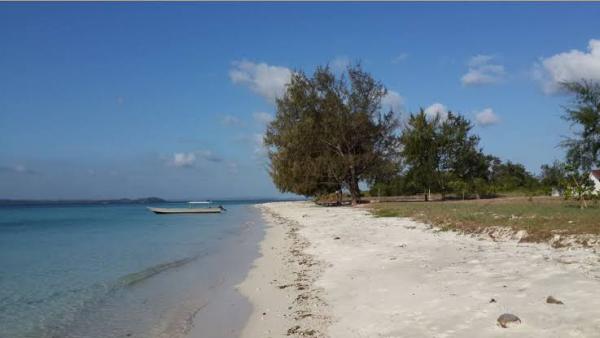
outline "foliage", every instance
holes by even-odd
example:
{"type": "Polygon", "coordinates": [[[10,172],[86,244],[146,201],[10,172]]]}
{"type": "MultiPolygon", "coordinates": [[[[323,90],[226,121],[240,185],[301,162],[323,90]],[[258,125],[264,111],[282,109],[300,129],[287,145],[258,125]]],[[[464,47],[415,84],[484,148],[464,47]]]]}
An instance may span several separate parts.
{"type": "Polygon", "coordinates": [[[311,78],[300,72],[294,74],[284,96],[277,101],[277,110],[275,119],[269,124],[264,141],[269,150],[270,173],[276,186],[283,192],[291,192],[307,196],[312,196],[330,193],[343,188],[347,189],[352,197],[352,202],[356,203],[360,196],[359,181],[373,182],[377,179],[384,179],[396,173],[398,160],[397,139],[395,134],[398,124],[393,111],[381,112],[381,101],[387,92],[384,86],[375,80],[358,65],[348,67],[345,75],[337,76],[326,67],[318,67],[311,78]]]}
{"type": "Polygon", "coordinates": [[[578,200],[580,204],[580,208],[582,209],[587,207],[586,198],[592,197],[594,190],[594,184],[590,178],[590,171],[582,170],[574,165],[569,164],[565,166],[566,174],[566,187],[569,192],[569,196],[578,200]]]}
{"type": "Polygon", "coordinates": [[[538,188],[538,182],[534,175],[528,172],[523,165],[509,161],[504,163],[498,158],[490,155],[488,158],[490,162],[490,173],[489,180],[497,192],[506,192],[518,190],[530,191],[538,188]]]}
{"type": "Polygon", "coordinates": [[[479,136],[471,134],[472,126],[471,122],[461,115],[450,112],[443,118],[439,115],[427,116],[421,108],[419,113],[410,115],[406,127],[400,137],[403,158],[408,167],[405,178],[412,183],[406,186],[415,187],[425,192],[425,199],[428,200],[428,193],[432,191],[441,193],[443,199],[447,193],[454,192],[460,194],[464,197],[467,192],[473,192],[477,194],[484,189],[482,181],[486,176],[488,167],[486,158],[479,148],[479,136]]]}
{"type": "Polygon", "coordinates": [[[402,155],[405,162],[409,167],[408,173],[406,174],[409,180],[413,181],[418,188],[425,192],[425,198],[427,201],[429,191],[433,188],[438,174],[437,170],[440,162],[439,155],[439,131],[440,119],[439,115],[429,119],[422,108],[419,113],[410,115],[407,124],[400,137],[400,142],[402,146],[402,155]]]}
{"type": "Polygon", "coordinates": [[[567,162],[578,169],[589,171],[594,166],[600,166],[600,160],[599,154],[600,150],[600,83],[591,81],[585,81],[563,83],[563,88],[575,96],[574,101],[570,106],[565,108],[564,119],[571,123],[572,126],[576,128],[575,136],[564,141],[562,144],[567,150],[567,162]]]}
{"type": "Polygon", "coordinates": [[[557,189],[562,192],[564,192],[567,185],[566,171],[565,164],[561,162],[556,160],[552,165],[545,164],[541,166],[540,183],[546,192],[550,193],[553,189],[557,189]]]}
{"type": "Polygon", "coordinates": [[[561,145],[567,149],[566,158],[568,163],[565,167],[567,188],[569,195],[578,200],[582,209],[587,207],[586,198],[593,197],[594,186],[589,176],[592,168],[600,164],[600,83],[583,80],[578,82],[569,82],[563,83],[563,88],[575,96],[573,103],[565,109],[564,119],[570,122],[572,126],[576,129],[574,137],[566,139],[561,145]]]}

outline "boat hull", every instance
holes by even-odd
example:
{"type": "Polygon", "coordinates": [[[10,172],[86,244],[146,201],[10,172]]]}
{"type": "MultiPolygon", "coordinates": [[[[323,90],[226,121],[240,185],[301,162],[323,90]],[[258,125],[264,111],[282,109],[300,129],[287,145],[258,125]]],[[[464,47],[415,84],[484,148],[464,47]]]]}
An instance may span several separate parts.
{"type": "Polygon", "coordinates": [[[220,208],[147,208],[156,214],[206,214],[221,213],[223,210],[220,208]]]}

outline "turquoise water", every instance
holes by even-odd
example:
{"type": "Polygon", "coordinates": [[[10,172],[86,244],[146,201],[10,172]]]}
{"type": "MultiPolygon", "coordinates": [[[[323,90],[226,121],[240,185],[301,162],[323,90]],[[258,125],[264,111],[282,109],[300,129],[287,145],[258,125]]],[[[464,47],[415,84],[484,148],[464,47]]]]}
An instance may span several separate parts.
{"type": "MultiPolygon", "coordinates": [[[[173,337],[184,336],[194,322],[205,322],[199,317],[213,315],[222,309],[225,302],[231,305],[226,309],[229,320],[222,320],[205,328],[215,337],[235,336],[249,312],[249,306],[232,289],[243,278],[257,254],[257,244],[262,235],[263,227],[257,210],[249,203],[223,204],[228,209],[224,214],[201,215],[154,215],[142,205],[0,207],[0,336],[13,338],[26,337],[173,337]]],[[[179,205],[170,204],[162,206],[175,207],[179,205]]]]}

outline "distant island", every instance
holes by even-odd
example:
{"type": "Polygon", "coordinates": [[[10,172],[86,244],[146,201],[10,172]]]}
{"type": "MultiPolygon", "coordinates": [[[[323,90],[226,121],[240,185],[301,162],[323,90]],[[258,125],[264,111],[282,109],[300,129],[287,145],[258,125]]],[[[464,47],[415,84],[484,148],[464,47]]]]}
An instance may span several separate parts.
{"type": "Polygon", "coordinates": [[[127,198],[117,199],[91,200],[84,199],[78,200],[24,200],[4,199],[0,199],[0,206],[24,206],[47,205],[86,205],[109,204],[113,205],[116,204],[156,204],[169,202],[165,200],[157,197],[147,197],[145,198],[131,199],[127,198]]]}

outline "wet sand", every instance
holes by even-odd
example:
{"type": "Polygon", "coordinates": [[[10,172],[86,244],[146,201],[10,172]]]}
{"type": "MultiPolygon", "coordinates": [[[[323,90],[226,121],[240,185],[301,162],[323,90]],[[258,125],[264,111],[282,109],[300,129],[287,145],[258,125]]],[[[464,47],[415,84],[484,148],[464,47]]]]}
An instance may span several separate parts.
{"type": "Polygon", "coordinates": [[[403,218],[375,218],[362,208],[322,208],[306,202],[267,203],[259,207],[269,224],[261,248],[262,254],[239,289],[252,303],[253,311],[241,337],[311,336],[316,337],[596,337],[600,331],[600,263],[598,254],[589,249],[555,249],[545,244],[519,243],[513,240],[499,241],[449,232],[441,232],[427,225],[403,218]],[[500,328],[496,319],[504,313],[511,313],[521,318],[521,324],[500,328]],[[565,304],[546,303],[547,296],[552,296],[565,304]]]}

